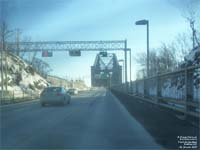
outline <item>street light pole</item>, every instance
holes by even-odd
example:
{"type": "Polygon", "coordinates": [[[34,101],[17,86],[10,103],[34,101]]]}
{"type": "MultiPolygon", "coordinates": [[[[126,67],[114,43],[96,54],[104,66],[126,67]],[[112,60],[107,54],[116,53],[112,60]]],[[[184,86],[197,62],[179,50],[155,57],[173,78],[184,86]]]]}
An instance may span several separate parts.
{"type": "Polygon", "coordinates": [[[124,81],[124,61],[125,60],[122,59],[118,60],[118,62],[122,62],[122,84],[124,81]]]}
{"type": "Polygon", "coordinates": [[[149,77],[149,21],[147,21],[147,77],[149,77]]]}
{"type": "Polygon", "coordinates": [[[132,81],[131,75],[132,77],[132,71],[131,58],[131,48],[130,51],[130,94],[132,90],[132,82],[131,79],[132,81]]]}
{"type": "Polygon", "coordinates": [[[4,85],[4,76],[3,61],[3,57],[4,59],[3,54],[4,56],[3,52],[4,54],[5,42],[5,29],[3,28],[5,28],[4,24],[0,24],[2,25],[1,28],[1,32],[0,30],[1,33],[0,34],[1,38],[0,36],[1,40],[1,48],[0,46],[1,52],[1,101],[3,99],[4,85]]]}
{"type": "Polygon", "coordinates": [[[125,40],[125,44],[124,53],[125,58],[124,56],[125,66],[124,68],[125,72],[125,83],[127,88],[127,40],[125,40]]]}
{"type": "Polygon", "coordinates": [[[1,54],[1,101],[3,98],[3,39],[1,42],[1,48],[0,46],[1,54]]]}
{"type": "Polygon", "coordinates": [[[131,49],[129,49],[130,53],[129,52],[130,56],[130,84],[132,79],[131,77],[132,75],[132,70],[131,57],[131,49]]]}
{"type": "Polygon", "coordinates": [[[17,56],[19,56],[19,50],[20,52],[19,48],[20,36],[21,32],[22,33],[18,27],[16,30],[16,37],[17,51],[17,56]]]}
{"type": "Polygon", "coordinates": [[[137,20],[135,24],[138,25],[147,25],[147,77],[149,77],[149,21],[147,20],[139,20],[138,22],[137,20]]]}

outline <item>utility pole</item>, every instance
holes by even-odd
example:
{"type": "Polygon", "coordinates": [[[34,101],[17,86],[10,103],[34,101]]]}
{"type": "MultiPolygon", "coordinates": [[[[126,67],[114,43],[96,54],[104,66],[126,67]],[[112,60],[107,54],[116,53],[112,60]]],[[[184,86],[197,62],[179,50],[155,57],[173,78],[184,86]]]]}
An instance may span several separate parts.
{"type": "Polygon", "coordinates": [[[136,21],[136,25],[147,25],[147,77],[149,77],[149,21],[147,20],[138,20],[140,21],[136,21]]]}
{"type": "Polygon", "coordinates": [[[20,37],[20,33],[21,33],[19,28],[17,28],[16,31],[16,36],[17,50],[17,56],[19,56],[19,47],[20,37]]]}
{"type": "Polygon", "coordinates": [[[4,66],[5,70],[5,90],[7,93],[8,81],[7,75],[8,65],[7,59],[8,51],[6,41],[5,37],[6,39],[6,35],[7,37],[8,35],[10,32],[11,31],[7,31],[6,24],[3,24],[3,50],[5,54],[5,68],[4,66]]]}
{"type": "Polygon", "coordinates": [[[3,88],[4,90],[3,83],[3,37],[2,33],[3,33],[1,29],[1,48],[0,46],[1,54],[1,101],[3,98],[3,88]]]}
{"type": "Polygon", "coordinates": [[[132,71],[131,58],[131,49],[129,49],[130,51],[129,56],[130,54],[130,93],[132,93],[132,82],[131,79],[132,81],[131,75],[132,77],[132,71]]]}
{"type": "Polygon", "coordinates": [[[8,67],[7,56],[7,48],[5,41],[4,42],[5,44],[4,44],[5,58],[5,81],[6,79],[5,84],[5,90],[7,93],[7,88],[8,84],[7,81],[8,83],[7,74],[8,67]]]}
{"type": "Polygon", "coordinates": [[[195,33],[194,24],[194,20],[190,20],[190,26],[192,30],[192,38],[193,46],[193,50],[195,47],[195,33]]]}
{"type": "Polygon", "coordinates": [[[125,46],[124,51],[124,55],[125,59],[124,57],[125,63],[125,80],[126,90],[128,90],[127,81],[127,40],[125,40],[125,46]]]}
{"type": "Polygon", "coordinates": [[[130,81],[131,83],[132,77],[131,78],[132,75],[132,66],[131,62],[132,64],[131,59],[131,49],[129,49],[130,60],[129,64],[130,62],[130,81]]]}
{"type": "Polygon", "coordinates": [[[147,21],[147,76],[148,78],[150,74],[149,69],[149,21],[147,21]]]}
{"type": "Polygon", "coordinates": [[[1,99],[3,99],[4,84],[3,68],[3,57],[4,59],[3,55],[4,47],[5,42],[4,44],[5,40],[5,30],[4,32],[5,28],[4,23],[2,23],[1,26],[1,34],[0,32],[1,36],[0,34],[1,38],[1,99]]]}
{"type": "Polygon", "coordinates": [[[11,35],[8,34],[12,32],[13,31],[9,31],[8,32],[7,27],[5,22],[2,22],[1,25],[1,36],[0,34],[1,38],[2,45],[1,48],[1,85],[2,93],[1,91],[2,95],[1,94],[3,100],[4,84],[4,67],[5,69],[5,89],[7,92],[7,84],[8,86],[7,80],[8,82],[7,76],[7,72],[8,66],[7,57],[8,51],[6,42],[6,38],[11,35]],[[3,58],[5,61],[5,65],[3,65],[3,58]],[[5,56],[5,60],[4,58],[5,56]]]}

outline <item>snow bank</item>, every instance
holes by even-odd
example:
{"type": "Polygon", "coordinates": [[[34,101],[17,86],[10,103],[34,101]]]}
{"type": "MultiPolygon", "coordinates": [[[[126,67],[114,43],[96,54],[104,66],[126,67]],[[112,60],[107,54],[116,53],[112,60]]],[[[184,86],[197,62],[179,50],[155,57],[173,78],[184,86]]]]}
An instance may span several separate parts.
{"type": "MultiPolygon", "coordinates": [[[[33,68],[22,60],[22,59],[12,54],[8,54],[7,61],[7,67],[8,67],[7,71],[8,85],[8,89],[9,91],[22,92],[30,93],[31,91],[32,93],[35,92],[40,93],[42,89],[48,86],[48,82],[45,79],[35,72],[34,68],[33,68]]],[[[6,64],[4,58],[3,63],[4,69],[6,65],[6,64]]],[[[4,70],[4,82],[5,80],[5,68],[4,70]]],[[[0,81],[1,83],[1,79],[0,77],[0,81]]],[[[5,90],[5,86],[4,84],[4,88],[5,90]]],[[[0,89],[1,91],[1,86],[0,89]]]]}
{"type": "MultiPolygon", "coordinates": [[[[162,86],[162,93],[161,93],[163,97],[175,98],[176,99],[182,100],[186,97],[184,97],[185,91],[185,80],[183,76],[179,75],[178,77],[172,77],[167,79],[169,80],[164,81],[164,83],[162,86]]],[[[185,61],[181,63],[180,68],[184,68],[187,67],[200,65],[200,46],[192,50],[189,54],[185,56],[184,60],[185,61]]],[[[193,80],[194,84],[193,89],[193,97],[194,101],[199,101],[200,103],[200,68],[196,69],[195,69],[193,73],[193,80]]]]}

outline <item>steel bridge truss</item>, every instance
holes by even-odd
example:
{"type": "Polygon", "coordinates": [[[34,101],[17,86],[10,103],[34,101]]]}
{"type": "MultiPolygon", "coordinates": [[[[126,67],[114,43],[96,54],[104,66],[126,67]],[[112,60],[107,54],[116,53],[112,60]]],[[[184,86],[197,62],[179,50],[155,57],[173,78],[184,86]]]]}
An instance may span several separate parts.
{"type": "MultiPolygon", "coordinates": [[[[131,49],[129,48],[127,48],[127,40],[116,40],[112,41],[50,41],[32,42],[28,42],[8,43],[8,50],[11,51],[19,53],[22,52],[28,52],[47,51],[71,51],[75,50],[86,51],[124,51],[124,55],[125,69],[124,68],[125,76],[125,83],[127,83],[127,53],[129,50],[130,54],[130,75],[131,73],[131,49]]],[[[131,74],[130,76],[130,81],[131,79],[131,74]]]]}
{"type": "Polygon", "coordinates": [[[24,52],[42,51],[46,50],[51,51],[70,51],[74,50],[89,51],[107,51],[126,50],[126,40],[118,40],[116,41],[53,41],[35,42],[19,42],[18,44],[16,43],[9,43],[9,50],[13,51],[24,52]]]}

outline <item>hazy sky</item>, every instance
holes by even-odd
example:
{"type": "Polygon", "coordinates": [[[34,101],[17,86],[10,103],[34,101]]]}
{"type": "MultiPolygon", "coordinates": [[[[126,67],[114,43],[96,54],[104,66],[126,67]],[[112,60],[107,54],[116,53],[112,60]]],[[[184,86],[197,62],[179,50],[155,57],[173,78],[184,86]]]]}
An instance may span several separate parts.
{"type": "MultiPolygon", "coordinates": [[[[122,40],[127,39],[128,45],[132,50],[132,58],[135,58],[139,52],[146,52],[146,26],[136,26],[135,21],[142,19],[148,19],[150,24],[150,49],[156,48],[163,42],[172,42],[177,34],[188,30],[188,26],[179,9],[175,7],[167,0],[0,0],[4,10],[1,10],[2,16],[8,21],[9,28],[13,29],[18,28],[22,31],[21,38],[29,36],[32,41],[51,41],[86,40],[122,40]]],[[[60,53],[54,53],[52,58],[42,58],[49,63],[53,70],[52,74],[62,77],[68,76],[70,78],[83,77],[89,85],[90,81],[90,67],[94,61],[96,52],[94,53],[83,53],[82,57],[75,58],[69,57],[67,52],[60,53]]],[[[135,77],[135,71],[138,69],[133,59],[133,80],[135,77]]],[[[123,58],[121,53],[117,55],[119,59],[123,58]]],[[[37,53],[37,57],[41,57],[41,53],[37,53]]]]}

